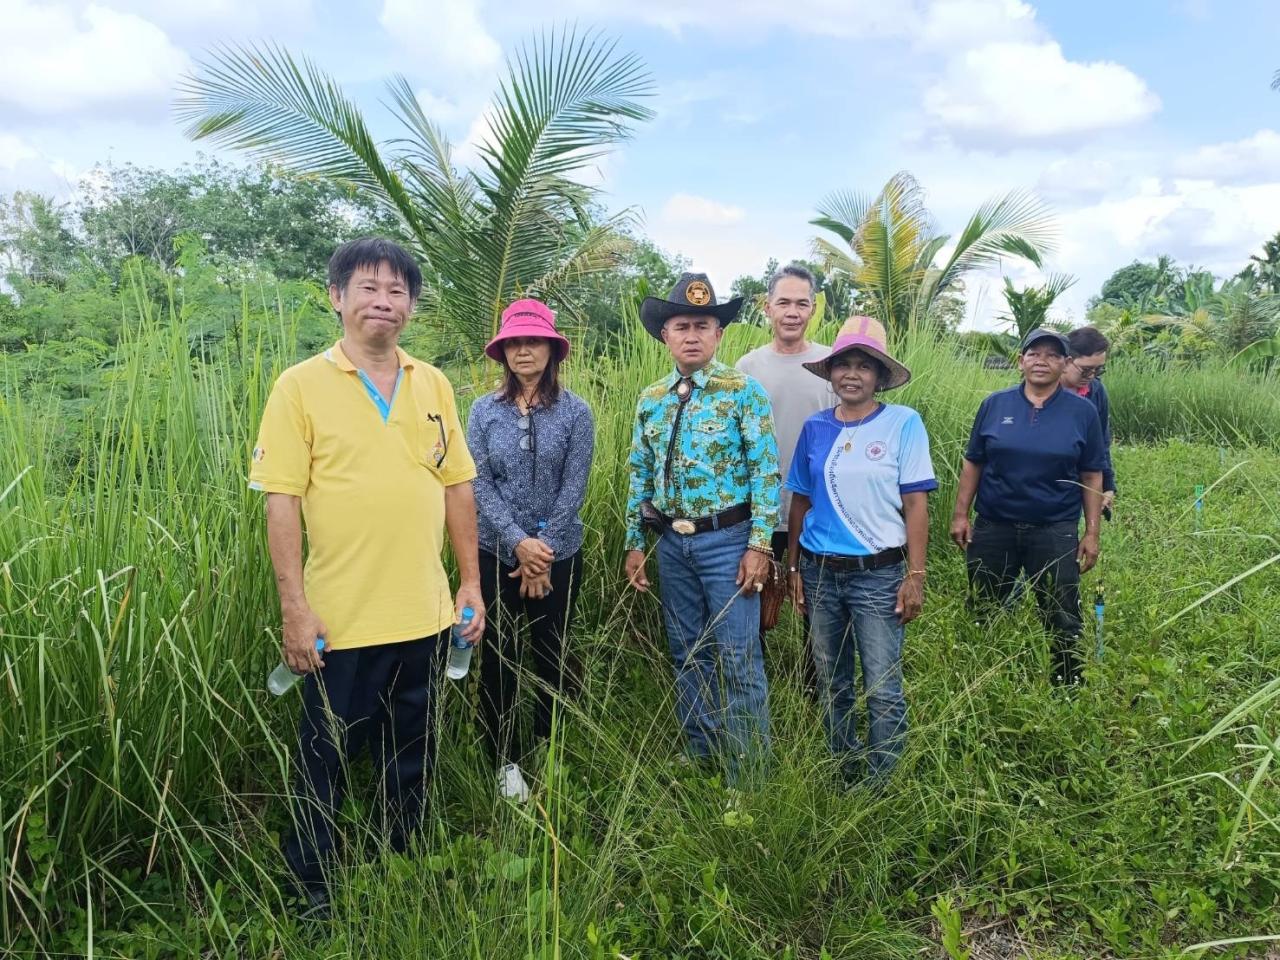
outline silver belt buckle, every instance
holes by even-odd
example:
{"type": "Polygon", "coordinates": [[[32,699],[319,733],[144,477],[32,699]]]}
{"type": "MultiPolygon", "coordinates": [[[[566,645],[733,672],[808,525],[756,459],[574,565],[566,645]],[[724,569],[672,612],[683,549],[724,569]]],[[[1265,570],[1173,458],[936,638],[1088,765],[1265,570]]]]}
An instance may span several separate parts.
{"type": "Polygon", "coordinates": [[[677,519],[672,522],[671,527],[674,532],[686,536],[696,533],[696,526],[693,521],[686,519],[677,519]]]}

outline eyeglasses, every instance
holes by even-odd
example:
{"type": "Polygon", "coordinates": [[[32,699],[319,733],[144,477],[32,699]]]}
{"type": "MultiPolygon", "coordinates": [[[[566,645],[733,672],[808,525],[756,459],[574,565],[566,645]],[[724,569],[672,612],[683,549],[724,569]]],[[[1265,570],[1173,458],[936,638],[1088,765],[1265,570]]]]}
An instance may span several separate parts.
{"type": "Polygon", "coordinates": [[[533,429],[532,414],[524,414],[517,421],[517,426],[523,432],[519,442],[520,449],[527,451],[536,450],[536,433],[533,429]]]}
{"type": "Polygon", "coordinates": [[[1105,363],[1097,365],[1086,365],[1078,363],[1073,358],[1072,363],[1080,373],[1083,379],[1089,379],[1103,376],[1106,369],[1105,363]]]}
{"type": "Polygon", "coordinates": [[[441,467],[447,455],[448,445],[448,435],[442,416],[438,414],[427,414],[426,419],[436,424],[439,431],[439,441],[437,448],[439,451],[435,458],[435,465],[438,470],[441,467]]]}

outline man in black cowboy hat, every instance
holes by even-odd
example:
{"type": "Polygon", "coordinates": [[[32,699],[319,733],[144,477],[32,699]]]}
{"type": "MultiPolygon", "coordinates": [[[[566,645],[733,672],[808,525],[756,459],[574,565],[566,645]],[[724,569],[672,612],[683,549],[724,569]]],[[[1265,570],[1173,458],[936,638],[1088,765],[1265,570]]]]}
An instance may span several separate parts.
{"type": "Polygon", "coordinates": [[[640,317],[646,331],[669,346],[676,369],[644,390],[639,400],[630,457],[626,574],[634,589],[647,592],[644,527],[659,533],[657,548],[663,610],[675,672],[678,706],[688,754],[697,759],[723,754],[733,779],[743,757],[759,757],[769,744],[767,688],[758,634],[760,592],[772,568],[771,536],[777,521],[780,486],[778,455],[768,397],[757,381],[713,358],[725,326],[737,317],[743,299],[718,304],[706,274],[683,274],[666,299],[645,298],[640,317]]]}

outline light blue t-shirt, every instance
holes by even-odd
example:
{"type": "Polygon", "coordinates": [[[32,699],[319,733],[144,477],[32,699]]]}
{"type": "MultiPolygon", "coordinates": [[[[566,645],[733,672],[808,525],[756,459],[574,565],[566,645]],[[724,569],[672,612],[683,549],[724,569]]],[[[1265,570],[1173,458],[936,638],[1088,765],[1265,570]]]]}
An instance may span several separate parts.
{"type": "Polygon", "coordinates": [[[807,418],[797,443],[785,487],[810,499],[812,507],[805,517],[799,543],[814,554],[863,556],[906,545],[906,529],[902,509],[902,494],[937,489],[925,427],[918,413],[907,406],[884,404],[863,420],[846,423],[836,420],[834,407],[807,418]]]}

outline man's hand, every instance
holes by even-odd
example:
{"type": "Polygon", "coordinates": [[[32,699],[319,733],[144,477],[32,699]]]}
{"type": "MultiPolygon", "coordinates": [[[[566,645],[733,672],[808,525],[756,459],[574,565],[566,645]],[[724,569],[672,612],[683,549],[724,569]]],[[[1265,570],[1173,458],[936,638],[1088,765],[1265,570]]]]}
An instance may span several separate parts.
{"type": "Polygon", "coordinates": [[[647,578],[645,566],[645,553],[641,550],[629,550],[625,559],[624,571],[629,585],[641,593],[648,592],[650,584],[647,578]]]}
{"type": "Polygon", "coordinates": [[[923,605],[923,577],[916,575],[907,575],[903,580],[897,595],[897,600],[894,613],[898,615],[901,624],[905,625],[920,615],[923,605]]]}
{"type": "Polygon", "coordinates": [[[526,568],[536,575],[541,575],[547,572],[554,561],[554,551],[544,542],[532,537],[527,537],[516,545],[515,550],[516,557],[521,567],[526,568]]]}
{"type": "Polygon", "coordinates": [[[281,656],[288,667],[297,674],[307,674],[324,667],[324,662],[316,646],[317,639],[327,636],[327,628],[307,604],[305,602],[282,609],[283,633],[281,656]]]}
{"type": "Polygon", "coordinates": [[[795,608],[803,614],[806,606],[802,574],[797,571],[789,574],[789,578],[790,598],[795,608]]]}
{"type": "Polygon", "coordinates": [[[770,575],[770,566],[773,562],[771,554],[767,554],[760,550],[749,549],[744,552],[735,581],[740,588],[740,592],[745,595],[761,592],[770,575]]]}
{"type": "Polygon", "coordinates": [[[1081,573],[1085,573],[1092,569],[1096,564],[1100,553],[1099,538],[1097,533],[1087,533],[1081,538],[1077,551],[1077,559],[1079,567],[1081,573]]]}
{"type": "Polygon", "coordinates": [[[485,608],[479,583],[464,583],[459,586],[456,596],[455,605],[455,623],[460,623],[462,619],[462,611],[464,607],[471,607],[474,612],[474,616],[469,626],[463,630],[463,637],[473,646],[478,643],[483,634],[485,623],[485,608]]]}
{"type": "Polygon", "coordinates": [[[951,540],[962,550],[966,550],[972,540],[972,529],[969,519],[967,515],[953,515],[950,530],[951,540]]]}

